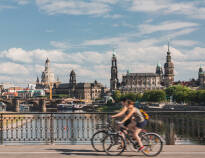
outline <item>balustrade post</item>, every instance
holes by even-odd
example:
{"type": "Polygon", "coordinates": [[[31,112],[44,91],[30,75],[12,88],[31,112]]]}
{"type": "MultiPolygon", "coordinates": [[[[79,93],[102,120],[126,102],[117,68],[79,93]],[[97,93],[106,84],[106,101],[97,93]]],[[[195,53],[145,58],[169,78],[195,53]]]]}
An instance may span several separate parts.
{"type": "Polygon", "coordinates": [[[46,112],[47,111],[46,107],[46,103],[45,99],[40,99],[39,101],[40,107],[42,112],[46,112]]]}
{"type": "Polygon", "coordinates": [[[16,112],[20,112],[20,107],[19,100],[17,99],[15,99],[15,110],[16,112]]]}
{"type": "Polygon", "coordinates": [[[166,129],[166,144],[169,145],[175,145],[175,136],[174,123],[172,119],[171,121],[169,117],[168,120],[169,118],[168,123],[168,125],[166,129]]]}
{"type": "Polygon", "coordinates": [[[3,114],[1,114],[0,119],[0,140],[1,138],[0,144],[3,144],[3,114]]]}
{"type": "Polygon", "coordinates": [[[50,141],[52,145],[54,142],[54,122],[53,117],[54,119],[53,113],[51,113],[50,120],[50,141]]]}

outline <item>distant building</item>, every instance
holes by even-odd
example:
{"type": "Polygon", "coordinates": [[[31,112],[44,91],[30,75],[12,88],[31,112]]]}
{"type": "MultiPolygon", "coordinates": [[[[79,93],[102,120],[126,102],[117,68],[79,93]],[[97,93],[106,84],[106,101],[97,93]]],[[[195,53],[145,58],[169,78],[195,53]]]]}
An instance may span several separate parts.
{"type": "Polygon", "coordinates": [[[205,72],[203,70],[202,66],[200,66],[198,74],[198,80],[200,89],[201,88],[205,88],[205,72]]]}
{"type": "Polygon", "coordinates": [[[45,69],[42,73],[41,78],[41,82],[37,76],[36,85],[36,89],[49,89],[50,86],[54,86],[52,85],[54,84],[58,81],[55,80],[54,74],[55,73],[51,72],[50,65],[50,61],[47,57],[47,59],[45,63],[45,69]]]}
{"type": "Polygon", "coordinates": [[[112,60],[111,72],[110,87],[111,92],[112,92],[118,89],[119,90],[124,93],[128,92],[132,92],[136,93],[139,92],[143,92],[146,90],[162,89],[162,88],[166,87],[170,87],[168,86],[173,85],[174,79],[174,65],[171,60],[171,54],[169,50],[169,43],[168,45],[168,49],[167,53],[166,62],[164,65],[164,74],[163,71],[161,64],[157,64],[155,73],[130,73],[128,70],[127,74],[123,75],[122,77],[122,81],[120,84],[118,78],[117,59],[116,54],[113,53],[112,60]]]}
{"type": "Polygon", "coordinates": [[[119,88],[121,92],[125,93],[128,92],[132,92],[136,93],[139,92],[145,92],[143,91],[148,90],[161,89],[162,87],[160,83],[160,76],[158,74],[154,73],[130,73],[128,72],[127,74],[123,76],[122,82],[120,88],[119,88]]]}
{"type": "Polygon", "coordinates": [[[74,98],[89,100],[94,100],[101,97],[104,94],[105,88],[102,84],[95,81],[92,83],[77,83],[76,79],[76,75],[73,69],[70,74],[70,76],[69,83],[55,84],[54,83],[53,93],[56,94],[67,94],[69,97],[74,98]]]}
{"type": "Polygon", "coordinates": [[[166,59],[166,63],[164,65],[164,84],[167,88],[168,87],[173,84],[174,80],[174,65],[172,61],[171,62],[171,57],[170,53],[171,54],[169,50],[169,43],[168,45],[168,50],[166,59]]]}
{"type": "Polygon", "coordinates": [[[118,89],[119,85],[118,73],[117,64],[117,60],[116,55],[114,52],[113,55],[112,60],[111,73],[110,86],[110,90],[113,91],[118,89]]]}

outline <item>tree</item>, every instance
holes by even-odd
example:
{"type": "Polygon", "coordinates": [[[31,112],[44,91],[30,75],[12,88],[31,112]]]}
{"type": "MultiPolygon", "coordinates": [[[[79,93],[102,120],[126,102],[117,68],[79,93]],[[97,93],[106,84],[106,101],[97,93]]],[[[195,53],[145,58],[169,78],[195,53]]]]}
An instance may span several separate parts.
{"type": "Polygon", "coordinates": [[[137,98],[137,94],[135,93],[129,92],[131,93],[126,93],[124,97],[135,102],[137,98]]]}
{"type": "Polygon", "coordinates": [[[192,90],[188,87],[180,85],[176,85],[168,87],[165,91],[166,91],[166,94],[168,97],[173,96],[173,100],[180,103],[183,102],[188,102],[190,98],[190,94],[192,93],[192,90]]]}
{"type": "Polygon", "coordinates": [[[166,99],[166,93],[162,90],[152,90],[148,91],[145,91],[142,97],[142,100],[144,101],[159,102],[167,100],[166,99]]]}
{"type": "Polygon", "coordinates": [[[121,92],[118,90],[116,90],[113,95],[113,100],[114,98],[115,102],[119,102],[122,96],[121,92]]]}

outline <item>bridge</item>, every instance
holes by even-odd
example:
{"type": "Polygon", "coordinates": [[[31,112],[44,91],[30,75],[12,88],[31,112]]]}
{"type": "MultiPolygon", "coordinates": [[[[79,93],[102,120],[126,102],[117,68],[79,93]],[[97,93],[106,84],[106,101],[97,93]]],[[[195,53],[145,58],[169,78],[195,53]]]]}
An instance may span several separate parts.
{"type": "MultiPolygon", "coordinates": [[[[90,139],[95,132],[100,129],[96,129],[96,124],[105,122],[107,118],[111,113],[50,113],[0,113],[0,157],[15,158],[37,158],[42,157],[46,158],[83,157],[107,157],[104,152],[94,152],[90,144],[90,139]]],[[[157,157],[178,158],[193,158],[191,157],[201,158],[205,158],[205,145],[201,145],[205,143],[205,112],[199,111],[190,112],[182,111],[169,111],[157,112],[153,111],[149,112],[150,118],[146,130],[152,132],[156,132],[160,134],[164,140],[164,145],[163,152],[157,157]],[[182,144],[188,144],[186,145],[180,145],[182,144]]],[[[128,149],[119,157],[131,157],[138,156],[142,158],[143,154],[139,152],[133,152],[128,149]]]]}
{"type": "Polygon", "coordinates": [[[23,99],[19,98],[9,99],[0,98],[0,102],[2,102],[6,104],[7,106],[8,111],[19,112],[20,112],[20,104],[33,104],[33,110],[31,111],[35,111],[46,112],[48,107],[53,108],[57,108],[57,104],[61,103],[64,100],[62,99],[54,99],[50,100],[46,98],[33,98],[23,99]]]}
{"type": "MultiPolygon", "coordinates": [[[[0,157],[5,158],[37,158],[41,157],[44,158],[67,158],[71,157],[80,158],[84,157],[91,158],[96,158],[109,157],[103,152],[96,152],[92,149],[91,145],[34,145],[12,146],[8,146],[0,145],[0,157]]],[[[165,145],[162,152],[156,157],[159,158],[191,158],[204,158],[205,156],[205,145],[165,145]]],[[[117,158],[124,158],[128,157],[132,158],[139,157],[144,157],[142,153],[138,152],[133,152],[129,150],[127,150],[120,156],[112,156],[112,158],[116,157],[117,158]]]]}

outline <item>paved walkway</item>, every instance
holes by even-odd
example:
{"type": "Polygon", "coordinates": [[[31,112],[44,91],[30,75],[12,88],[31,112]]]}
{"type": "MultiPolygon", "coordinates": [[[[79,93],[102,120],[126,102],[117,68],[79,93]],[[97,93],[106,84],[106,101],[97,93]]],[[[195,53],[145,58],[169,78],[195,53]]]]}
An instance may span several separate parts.
{"type": "MultiPolygon", "coordinates": [[[[16,146],[12,145],[13,146],[0,145],[0,158],[65,158],[74,157],[78,158],[83,157],[95,158],[108,157],[104,152],[94,152],[91,146],[89,145],[20,145],[16,146]]],[[[163,158],[205,158],[205,145],[177,145],[169,146],[165,145],[163,149],[163,152],[158,156],[156,157],[163,158]]],[[[134,152],[126,151],[120,156],[116,156],[119,158],[124,158],[128,157],[132,158],[139,157],[144,157],[142,153],[138,152],[134,152]]]]}

